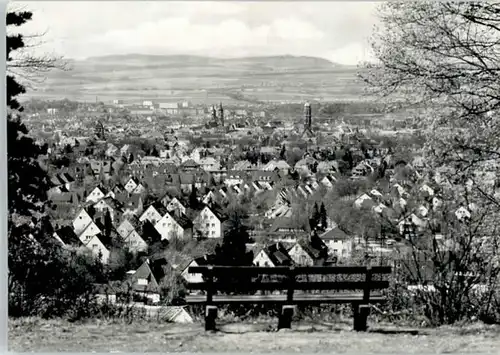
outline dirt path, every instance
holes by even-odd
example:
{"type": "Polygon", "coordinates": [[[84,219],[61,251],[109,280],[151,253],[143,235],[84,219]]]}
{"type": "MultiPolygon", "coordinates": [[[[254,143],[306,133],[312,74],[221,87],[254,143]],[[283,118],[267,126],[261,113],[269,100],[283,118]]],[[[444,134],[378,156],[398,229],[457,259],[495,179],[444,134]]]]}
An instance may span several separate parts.
{"type": "Polygon", "coordinates": [[[464,328],[444,328],[429,330],[410,331],[388,327],[373,327],[369,333],[358,333],[351,331],[347,325],[319,324],[302,324],[289,331],[273,332],[268,324],[233,324],[223,325],[218,333],[205,333],[202,324],[181,325],[177,324],[139,323],[128,324],[120,323],[114,324],[98,322],[83,324],[73,324],[61,321],[17,320],[9,322],[9,350],[16,352],[57,352],[61,351],[80,352],[187,352],[232,352],[236,351],[249,352],[259,352],[274,351],[347,353],[356,352],[412,354],[417,353],[497,353],[500,348],[500,327],[479,326],[464,328]]]}

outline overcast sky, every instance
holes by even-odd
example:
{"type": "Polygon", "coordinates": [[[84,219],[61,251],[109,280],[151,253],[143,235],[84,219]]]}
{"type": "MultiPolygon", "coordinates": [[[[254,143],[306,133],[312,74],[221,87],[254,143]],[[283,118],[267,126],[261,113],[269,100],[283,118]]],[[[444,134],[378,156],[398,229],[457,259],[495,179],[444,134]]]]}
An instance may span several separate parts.
{"type": "Polygon", "coordinates": [[[274,55],[306,55],[322,57],[341,64],[355,64],[359,61],[371,59],[368,41],[376,20],[374,11],[379,3],[351,1],[343,2],[215,2],[203,1],[165,2],[131,1],[127,2],[81,1],[36,2],[11,3],[14,8],[21,6],[33,12],[33,20],[24,26],[23,33],[46,33],[43,39],[44,43],[37,50],[62,55],[68,58],[80,59],[97,56],[135,53],[148,54],[191,54],[224,57],[274,55]]]}

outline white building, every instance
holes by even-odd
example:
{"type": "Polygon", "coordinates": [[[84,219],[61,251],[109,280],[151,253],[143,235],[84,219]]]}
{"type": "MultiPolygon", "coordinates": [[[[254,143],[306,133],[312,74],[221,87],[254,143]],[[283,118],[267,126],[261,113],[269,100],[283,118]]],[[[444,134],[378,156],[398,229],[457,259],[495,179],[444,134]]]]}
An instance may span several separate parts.
{"type": "Polygon", "coordinates": [[[73,227],[75,234],[79,235],[92,221],[92,219],[85,209],[82,209],[78,214],[73,221],[73,227]]]}
{"type": "Polygon", "coordinates": [[[96,203],[105,197],[106,195],[102,189],[98,187],[95,187],[86,198],[86,202],[91,202],[96,203]]]}
{"type": "Polygon", "coordinates": [[[173,238],[186,239],[192,238],[193,234],[192,222],[184,215],[177,213],[167,213],[155,224],[155,228],[161,236],[161,240],[169,240],[173,238]]]}
{"type": "Polygon", "coordinates": [[[148,245],[144,240],[137,232],[136,230],[132,230],[124,239],[124,242],[132,252],[146,251],[148,247],[148,245]]]}
{"type": "Polygon", "coordinates": [[[86,245],[90,250],[95,257],[100,257],[100,259],[103,264],[107,264],[107,263],[109,259],[111,247],[109,243],[104,241],[104,238],[100,235],[94,235],[94,236],[90,238],[86,245]]]}
{"type": "Polygon", "coordinates": [[[91,221],[87,227],[78,235],[79,239],[86,245],[93,237],[103,232],[101,230],[95,223],[96,222],[91,221]]]}
{"type": "Polygon", "coordinates": [[[148,221],[152,223],[154,225],[165,215],[166,211],[165,207],[162,205],[156,204],[152,204],[146,209],[140,217],[139,220],[141,222],[148,221]]]}
{"type": "Polygon", "coordinates": [[[204,237],[211,238],[222,238],[224,231],[224,224],[223,226],[224,219],[222,215],[206,205],[195,219],[194,223],[196,230],[201,232],[204,237]]]}
{"type": "Polygon", "coordinates": [[[348,258],[352,255],[353,245],[353,239],[344,232],[337,227],[333,227],[335,228],[331,228],[319,236],[327,246],[330,254],[335,256],[339,258],[348,258]]]}

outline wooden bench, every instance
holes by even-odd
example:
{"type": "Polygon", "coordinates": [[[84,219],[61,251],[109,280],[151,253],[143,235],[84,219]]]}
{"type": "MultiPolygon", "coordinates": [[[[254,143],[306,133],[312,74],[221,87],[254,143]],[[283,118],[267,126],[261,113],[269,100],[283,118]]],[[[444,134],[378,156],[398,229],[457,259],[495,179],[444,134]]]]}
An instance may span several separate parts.
{"type": "Polygon", "coordinates": [[[187,286],[189,290],[203,291],[203,294],[191,294],[186,297],[186,303],[191,304],[205,304],[205,330],[216,330],[217,306],[229,304],[282,304],[282,309],[277,329],[290,328],[296,305],[300,304],[309,305],[352,303],[354,318],[354,331],[366,331],[369,312],[371,303],[381,303],[387,301],[380,291],[389,287],[389,282],[385,280],[374,280],[374,275],[386,275],[392,272],[391,267],[382,266],[372,267],[355,266],[315,267],[247,267],[205,266],[189,267],[188,272],[192,274],[202,274],[205,281],[198,283],[189,283],[187,286]],[[360,280],[354,281],[336,280],[304,281],[296,280],[301,277],[309,279],[325,277],[325,275],[334,275],[336,278],[357,275],[360,280]],[[245,281],[231,283],[216,281],[220,278],[224,279],[230,276],[233,281],[239,278],[245,281]],[[259,291],[282,291],[282,294],[254,294],[259,291]],[[323,291],[330,291],[327,293],[305,293],[312,290],[323,291]],[[273,280],[271,275],[282,278],[282,280],[273,280]],[[258,280],[266,275],[269,280],[258,280]],[[250,276],[252,281],[248,282],[250,276]]]}

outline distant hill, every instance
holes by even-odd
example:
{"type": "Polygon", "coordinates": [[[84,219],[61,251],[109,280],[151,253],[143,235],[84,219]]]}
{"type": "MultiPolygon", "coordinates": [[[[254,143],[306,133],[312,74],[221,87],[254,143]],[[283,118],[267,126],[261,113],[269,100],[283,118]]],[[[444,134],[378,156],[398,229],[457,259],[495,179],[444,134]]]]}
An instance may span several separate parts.
{"type": "Polygon", "coordinates": [[[204,71],[213,70],[222,74],[225,72],[239,72],[243,75],[256,70],[264,72],[276,72],[285,71],[329,69],[341,66],[325,59],[312,57],[280,56],[254,57],[232,58],[217,58],[197,56],[179,55],[153,55],[129,54],[127,55],[119,55],[96,57],[91,57],[84,60],[72,60],[69,63],[74,73],[87,72],[90,74],[103,71],[125,71],[164,70],[183,69],[191,71],[201,69],[204,71]]]}
{"type": "Polygon", "coordinates": [[[123,65],[141,65],[146,66],[150,64],[156,64],[160,63],[165,65],[186,64],[212,65],[247,66],[259,65],[271,68],[284,67],[300,68],[305,67],[322,67],[329,68],[339,65],[322,58],[302,56],[293,56],[289,55],[277,56],[262,56],[250,57],[228,58],[220,58],[199,56],[187,55],[155,55],[133,54],[127,54],[125,55],[115,55],[96,57],[90,57],[84,60],[79,61],[75,61],[75,64],[96,63],[120,63],[123,65]]]}
{"type": "MultiPolygon", "coordinates": [[[[332,87],[332,81],[337,82],[340,78],[343,83],[349,85],[349,80],[354,79],[355,68],[337,64],[322,58],[290,55],[234,58],[219,58],[185,55],[158,55],[129,54],[92,57],[82,60],[72,60],[67,63],[71,70],[50,72],[45,81],[31,96],[59,98],[65,97],[79,100],[97,96],[109,99],[118,98],[134,100],[143,97],[189,96],[187,92],[204,91],[205,98],[215,95],[217,100],[224,99],[226,91],[250,90],[254,89],[261,93],[265,91],[273,92],[272,88],[286,96],[288,91],[287,87],[293,88],[293,94],[301,87],[304,94],[324,96],[321,92],[317,91],[318,82],[324,88],[332,87]]],[[[266,99],[265,94],[258,94],[258,100],[266,99]]]]}

